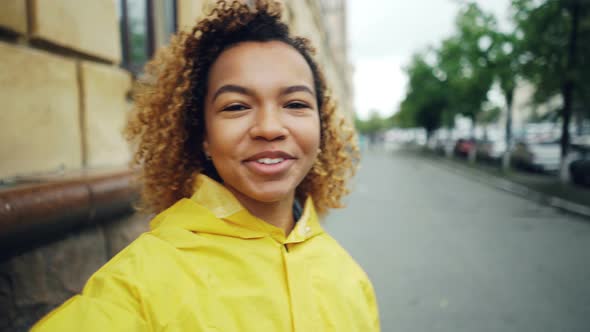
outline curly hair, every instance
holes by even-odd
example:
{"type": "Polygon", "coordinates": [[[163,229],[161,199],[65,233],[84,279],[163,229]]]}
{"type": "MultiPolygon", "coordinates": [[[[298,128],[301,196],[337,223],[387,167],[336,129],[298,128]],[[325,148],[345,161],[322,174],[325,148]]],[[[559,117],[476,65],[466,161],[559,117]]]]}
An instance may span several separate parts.
{"type": "Polygon", "coordinates": [[[135,151],[132,163],[140,168],[140,182],[142,186],[141,207],[152,212],[161,212],[183,197],[189,197],[193,194],[196,174],[202,173],[219,180],[217,173],[204,154],[202,147],[205,132],[204,117],[204,106],[209,71],[214,62],[223,51],[241,42],[250,41],[281,41],[291,46],[301,54],[312,71],[320,118],[320,152],[312,168],[296,189],[297,197],[302,198],[311,195],[319,214],[323,215],[331,208],[342,207],[341,200],[348,192],[347,181],[355,173],[358,156],[355,133],[348,121],[337,112],[337,106],[326,85],[324,77],[313,57],[315,51],[308,39],[290,36],[288,25],[281,22],[282,5],[272,0],[257,0],[253,8],[238,1],[229,2],[219,0],[208,16],[201,20],[189,31],[180,31],[173,37],[169,46],[159,51],[151,61],[146,64],[144,75],[138,82],[134,94],[135,106],[125,129],[125,135],[135,151]]]}

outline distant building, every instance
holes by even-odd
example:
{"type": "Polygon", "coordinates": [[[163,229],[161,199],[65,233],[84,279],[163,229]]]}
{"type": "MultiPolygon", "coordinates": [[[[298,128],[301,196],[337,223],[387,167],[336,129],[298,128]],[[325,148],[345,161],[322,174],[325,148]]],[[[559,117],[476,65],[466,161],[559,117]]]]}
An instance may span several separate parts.
{"type": "Polygon", "coordinates": [[[327,40],[330,48],[334,64],[334,77],[330,77],[330,81],[335,85],[340,85],[334,87],[344,112],[352,119],[353,118],[354,92],[352,81],[353,68],[349,56],[349,47],[347,26],[348,22],[347,0],[319,0],[320,8],[327,40]]]}
{"type": "MultiPolygon", "coordinates": [[[[534,104],[533,96],[535,92],[535,87],[529,82],[522,80],[518,82],[518,83],[514,93],[512,118],[513,116],[513,128],[516,129],[522,128],[528,123],[532,121],[538,121],[544,118],[552,118],[551,114],[555,114],[558,109],[562,107],[561,96],[556,96],[546,103],[539,105],[534,104]]],[[[501,124],[505,124],[506,120],[506,112],[502,112],[499,122],[501,124]]]]}

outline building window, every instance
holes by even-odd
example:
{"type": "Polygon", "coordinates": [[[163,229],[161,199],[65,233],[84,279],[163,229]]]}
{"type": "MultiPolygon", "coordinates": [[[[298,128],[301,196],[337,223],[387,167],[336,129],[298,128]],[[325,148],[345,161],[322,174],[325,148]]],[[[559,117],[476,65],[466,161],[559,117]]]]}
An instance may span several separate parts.
{"type": "Polygon", "coordinates": [[[145,64],[153,55],[156,48],[168,43],[172,34],[176,32],[176,1],[164,0],[118,0],[119,18],[122,48],[122,66],[137,75],[142,71],[145,64]]]}

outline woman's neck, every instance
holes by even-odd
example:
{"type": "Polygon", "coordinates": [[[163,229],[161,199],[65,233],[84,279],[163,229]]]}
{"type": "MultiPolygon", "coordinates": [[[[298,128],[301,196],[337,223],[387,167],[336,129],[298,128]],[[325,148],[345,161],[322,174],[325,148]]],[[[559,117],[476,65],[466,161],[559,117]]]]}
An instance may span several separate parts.
{"type": "Polygon", "coordinates": [[[253,215],[262,220],[283,230],[286,236],[288,236],[294,227],[295,222],[293,215],[294,193],[293,193],[284,199],[274,202],[261,202],[253,199],[243,194],[232,188],[228,188],[245,208],[253,215]]]}

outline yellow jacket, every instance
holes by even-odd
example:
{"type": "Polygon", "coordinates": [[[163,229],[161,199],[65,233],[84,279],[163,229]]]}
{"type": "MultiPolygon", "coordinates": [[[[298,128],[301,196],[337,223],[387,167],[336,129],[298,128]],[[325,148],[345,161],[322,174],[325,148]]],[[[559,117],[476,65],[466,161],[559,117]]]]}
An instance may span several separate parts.
{"type": "Polygon", "coordinates": [[[378,310],[372,286],[365,273],[336,241],[321,229],[311,199],[307,199],[302,215],[292,232],[286,238],[282,230],[253,216],[222,185],[200,174],[196,191],[192,199],[183,199],[157,216],[150,224],[151,231],[143,234],[95,273],[86,284],[81,295],[76,295],[46,316],[33,327],[32,331],[251,331],[294,331],[311,332],[336,331],[340,332],[353,331],[366,332],[379,331],[378,310]]]}

